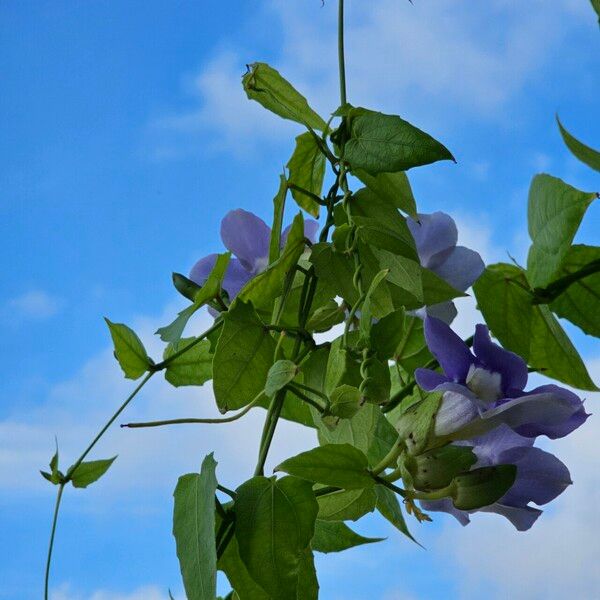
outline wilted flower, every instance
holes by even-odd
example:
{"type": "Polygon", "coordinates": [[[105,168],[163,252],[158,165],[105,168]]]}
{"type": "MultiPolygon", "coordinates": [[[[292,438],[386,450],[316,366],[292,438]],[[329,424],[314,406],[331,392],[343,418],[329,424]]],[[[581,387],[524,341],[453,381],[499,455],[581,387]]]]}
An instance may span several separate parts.
{"type": "MultiPolygon", "coordinates": [[[[485,266],[479,254],[472,250],[462,246],[457,246],[458,233],[455,222],[448,214],[441,212],[437,212],[430,214],[418,214],[419,223],[408,217],[407,224],[414,239],[421,264],[435,273],[441,278],[458,290],[465,291],[474,283],[484,270],[485,266]]],[[[452,302],[445,302],[436,305],[425,307],[424,312],[429,315],[436,317],[447,323],[451,323],[458,312],[452,302]]]]}
{"type": "Polygon", "coordinates": [[[437,318],[427,317],[424,328],[427,345],[443,369],[444,374],[428,369],[416,369],[415,377],[420,387],[427,391],[443,391],[442,402],[435,421],[435,435],[465,439],[480,435],[504,423],[521,436],[533,438],[541,434],[553,439],[565,436],[581,425],[589,415],[585,412],[582,401],[577,395],[557,385],[544,385],[527,392],[523,391],[528,378],[527,365],[519,356],[502,348],[491,341],[488,329],[485,325],[477,325],[473,343],[474,355],[460,338],[444,323],[437,318]]]}
{"type": "MultiPolygon", "coordinates": [[[[230,261],[222,283],[223,288],[231,299],[236,296],[245,284],[268,266],[269,249],[271,229],[263,220],[254,214],[242,209],[236,209],[227,213],[221,222],[221,238],[226,248],[235,256],[230,261]]],[[[215,264],[218,254],[210,254],[199,260],[192,268],[190,272],[190,279],[199,285],[204,284],[215,264]]],[[[305,229],[305,237],[314,241],[319,224],[313,220],[307,220],[304,225],[305,229]]],[[[281,247],[285,244],[290,228],[288,227],[282,232],[281,241],[281,247]]]]}
{"type": "Polygon", "coordinates": [[[493,504],[473,511],[462,511],[455,508],[450,499],[420,502],[424,509],[430,511],[442,511],[452,514],[463,526],[470,522],[469,514],[480,511],[500,514],[506,518],[520,531],[528,530],[543,512],[538,508],[529,506],[530,501],[539,506],[547,504],[559,495],[572,483],[568,469],[560,460],[551,454],[533,446],[533,439],[520,436],[504,424],[483,436],[464,443],[472,447],[478,461],[472,468],[509,464],[515,465],[517,469],[516,479],[507,493],[493,504]]]}

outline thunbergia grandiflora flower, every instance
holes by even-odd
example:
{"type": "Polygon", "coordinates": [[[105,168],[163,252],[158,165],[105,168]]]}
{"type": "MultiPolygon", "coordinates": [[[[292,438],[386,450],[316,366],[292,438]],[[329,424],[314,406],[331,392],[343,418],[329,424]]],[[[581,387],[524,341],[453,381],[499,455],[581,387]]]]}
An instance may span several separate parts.
{"type": "MultiPolygon", "coordinates": [[[[227,293],[230,299],[234,298],[249,280],[268,267],[269,248],[271,229],[261,218],[251,212],[241,209],[229,211],[222,220],[220,232],[222,240],[225,246],[235,257],[231,259],[222,283],[222,287],[227,293]]],[[[204,284],[215,264],[218,254],[209,254],[195,263],[190,272],[190,279],[199,285],[204,284]]],[[[313,220],[306,220],[304,225],[306,238],[314,241],[318,228],[318,223],[313,220]]],[[[290,229],[289,225],[281,234],[281,247],[285,245],[290,229]]]]}
{"type": "MultiPolygon", "coordinates": [[[[407,219],[407,225],[414,239],[421,264],[432,271],[459,291],[466,291],[479,277],[485,269],[485,265],[479,254],[475,251],[463,246],[457,246],[458,233],[455,221],[447,214],[443,212],[435,212],[431,214],[418,214],[418,222],[410,218],[407,219]]],[[[448,301],[422,309],[419,313],[434,316],[449,324],[458,315],[454,302],[448,301]]]]}
{"type": "Polygon", "coordinates": [[[570,391],[555,385],[544,385],[527,392],[523,391],[528,379],[527,365],[519,356],[502,348],[491,341],[487,327],[477,324],[473,343],[474,355],[460,338],[444,323],[437,319],[429,317],[425,320],[425,332],[427,344],[443,369],[443,374],[427,369],[417,369],[415,376],[423,390],[443,392],[443,398],[433,427],[437,436],[458,440],[455,444],[471,446],[478,460],[473,468],[507,464],[518,467],[515,482],[504,496],[491,505],[468,512],[457,510],[450,499],[422,501],[425,510],[447,512],[453,515],[465,526],[469,521],[469,512],[481,511],[498,513],[506,517],[519,531],[529,529],[542,512],[539,508],[529,506],[530,501],[540,506],[556,498],[572,482],[567,467],[553,455],[533,446],[536,436],[543,435],[553,439],[565,436],[581,425],[589,416],[584,410],[582,400],[570,391]]]}

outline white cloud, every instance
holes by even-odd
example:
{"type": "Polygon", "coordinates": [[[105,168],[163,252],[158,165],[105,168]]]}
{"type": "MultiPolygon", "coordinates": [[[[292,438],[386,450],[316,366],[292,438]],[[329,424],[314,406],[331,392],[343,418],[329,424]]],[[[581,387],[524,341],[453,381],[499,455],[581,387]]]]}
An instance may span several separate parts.
{"type": "Polygon", "coordinates": [[[61,300],[45,291],[39,290],[31,290],[6,301],[2,311],[6,318],[21,320],[23,319],[32,320],[43,320],[54,316],[59,310],[62,304],[61,300]]]}
{"type": "Polygon", "coordinates": [[[82,594],[75,592],[69,584],[64,584],[50,593],[51,600],[168,600],[168,593],[155,586],[147,586],[141,587],[131,592],[121,592],[105,590],[99,590],[89,594],[82,594]]]}
{"type": "MultiPolygon", "coordinates": [[[[21,409],[0,421],[0,488],[4,493],[25,494],[40,490],[50,491],[47,483],[39,476],[38,469],[45,467],[54,450],[54,435],[58,437],[62,467],[68,467],[134,387],[135,383],[124,379],[110,349],[106,349],[86,362],[73,377],[54,386],[43,403],[26,411],[21,409]]],[[[136,510],[146,510],[140,489],[162,491],[171,489],[179,475],[198,469],[204,455],[214,450],[220,479],[223,483],[235,487],[253,472],[265,412],[261,409],[256,409],[239,421],[224,425],[187,425],[150,429],[121,429],[115,424],[92,453],[94,457],[120,456],[100,486],[91,486],[83,497],[92,499],[94,508],[109,510],[114,503],[114,490],[134,492],[139,499],[136,510]]],[[[201,388],[173,388],[157,374],[116,422],[144,421],[180,417],[210,417],[221,416],[216,409],[210,383],[201,388]]],[[[285,457],[317,444],[314,434],[297,425],[282,420],[276,434],[268,467],[274,466],[285,457]]],[[[153,334],[157,327],[168,322],[176,312],[176,307],[170,307],[161,318],[140,318],[133,324],[153,356],[159,357],[161,345],[153,334]]],[[[190,331],[204,331],[209,325],[208,316],[202,315],[192,323],[190,331]]]]}
{"type": "MultiPolygon", "coordinates": [[[[381,0],[376,3],[355,3],[347,9],[347,62],[349,94],[352,102],[402,114],[428,130],[444,133],[451,127],[461,127],[461,117],[505,118],[505,109],[539,71],[552,64],[552,57],[562,45],[568,32],[590,16],[572,0],[556,0],[550,8],[544,0],[531,0],[527,3],[497,0],[477,4],[466,0],[441,0],[410,4],[393,0],[381,0]],[[451,110],[453,115],[452,126],[446,116],[451,110]]],[[[186,87],[198,101],[197,108],[169,116],[154,123],[161,131],[161,146],[157,151],[162,157],[185,152],[185,135],[210,132],[212,147],[238,153],[261,143],[280,140],[292,130],[289,125],[246,99],[239,82],[247,62],[261,59],[252,48],[252,39],[245,35],[245,42],[236,44],[235,49],[217,50],[214,57],[186,87]]],[[[257,23],[276,28],[282,39],[281,49],[272,63],[310,99],[310,103],[326,116],[338,105],[337,65],[334,3],[328,3],[321,9],[319,2],[276,2],[271,0],[258,5],[255,18],[257,23]]]]}

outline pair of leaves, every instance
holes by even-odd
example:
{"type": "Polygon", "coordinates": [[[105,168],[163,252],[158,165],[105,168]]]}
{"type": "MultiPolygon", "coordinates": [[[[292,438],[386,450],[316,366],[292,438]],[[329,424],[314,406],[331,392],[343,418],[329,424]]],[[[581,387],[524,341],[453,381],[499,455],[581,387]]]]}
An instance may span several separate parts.
{"type": "Polygon", "coordinates": [[[50,472],[44,471],[40,471],[42,475],[46,480],[55,485],[63,484],[68,481],[72,482],[73,487],[80,488],[85,488],[99,479],[105,474],[117,457],[115,456],[109,459],[105,459],[81,462],[74,470],[72,467],[67,471],[66,477],[59,469],[59,453],[57,448],[49,463],[50,472]]]}
{"type": "Polygon", "coordinates": [[[474,285],[478,306],[491,330],[503,346],[521,356],[532,367],[551,377],[580,389],[595,390],[597,389],[577,351],[547,305],[532,305],[532,297],[525,273],[519,268],[513,265],[501,263],[489,266],[474,285]]]}
{"type": "Polygon", "coordinates": [[[591,202],[599,196],[595,193],[581,192],[557,178],[546,175],[538,175],[533,180],[529,191],[528,222],[529,232],[532,242],[527,261],[527,279],[533,288],[545,287],[555,278],[569,250],[582,219],[591,202]]]}

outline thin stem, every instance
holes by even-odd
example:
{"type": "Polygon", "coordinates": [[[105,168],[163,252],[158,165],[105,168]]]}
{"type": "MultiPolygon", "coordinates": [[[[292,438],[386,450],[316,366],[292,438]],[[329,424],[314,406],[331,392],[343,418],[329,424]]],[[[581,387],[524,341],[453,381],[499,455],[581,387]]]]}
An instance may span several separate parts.
{"type": "Polygon", "coordinates": [[[287,389],[288,389],[301,400],[309,404],[315,408],[321,413],[323,413],[327,410],[322,406],[315,400],[312,399],[303,393],[293,385],[289,385],[287,389]]]}
{"type": "Polygon", "coordinates": [[[61,483],[58,488],[54,512],[52,524],[46,565],[45,576],[44,596],[45,600],[48,600],[49,594],[49,579],[52,555],[55,535],[59,511],[61,501],[65,483],[61,483]]]}
{"type": "Polygon", "coordinates": [[[292,183],[288,183],[288,189],[295,191],[302,194],[306,196],[321,206],[326,206],[326,202],[319,196],[308,190],[297,185],[292,183]]]}
{"type": "Polygon", "coordinates": [[[404,498],[406,498],[409,494],[407,491],[397,486],[383,478],[378,476],[373,476],[376,482],[383,485],[396,493],[404,498]]]}
{"type": "Polygon", "coordinates": [[[316,389],[306,385],[299,382],[294,381],[291,385],[302,390],[320,397],[329,405],[329,400],[328,396],[324,393],[316,389]]]}
{"type": "Polygon", "coordinates": [[[217,489],[222,492],[228,495],[229,495],[234,501],[237,495],[233,490],[231,490],[220,484],[217,484],[217,489]]]}
{"type": "Polygon", "coordinates": [[[70,476],[84,460],[89,453],[104,434],[133,399],[149,380],[154,375],[154,371],[150,371],[146,375],[138,385],[108,421],[100,431],[75,463],[68,469],[66,476],[67,482],[70,478],[70,476]]]}
{"type": "Polygon", "coordinates": [[[223,321],[219,321],[199,336],[189,344],[180,350],[171,355],[160,363],[158,363],[152,367],[152,372],[163,370],[172,362],[179,357],[187,352],[223,325],[223,321]]]}
{"type": "Polygon", "coordinates": [[[344,51],[344,0],[339,0],[338,9],[338,63],[339,69],[340,91],[340,99],[342,107],[347,103],[346,90],[345,60],[344,51]]]}
{"type": "Polygon", "coordinates": [[[600,271],[600,258],[587,264],[577,270],[554,281],[547,286],[542,288],[535,288],[533,292],[532,304],[548,304],[565,292],[572,284],[580,280],[600,271]]]}
{"type": "Polygon", "coordinates": [[[260,400],[263,395],[263,391],[261,391],[250,403],[239,412],[228,417],[220,418],[183,418],[167,420],[146,422],[137,422],[124,424],[120,424],[122,428],[146,428],[163,426],[167,425],[184,424],[218,424],[229,423],[238,420],[250,411],[260,400]]]}
{"type": "Polygon", "coordinates": [[[256,476],[260,476],[264,474],[264,467],[268,453],[274,434],[277,422],[281,413],[285,396],[285,390],[281,390],[275,395],[269,408],[263,429],[263,433],[260,446],[258,459],[254,474],[256,476]]]}
{"type": "Polygon", "coordinates": [[[398,458],[404,449],[405,445],[404,440],[399,437],[392,447],[388,453],[372,470],[374,475],[378,475],[383,472],[386,468],[390,467],[398,458]]]}

